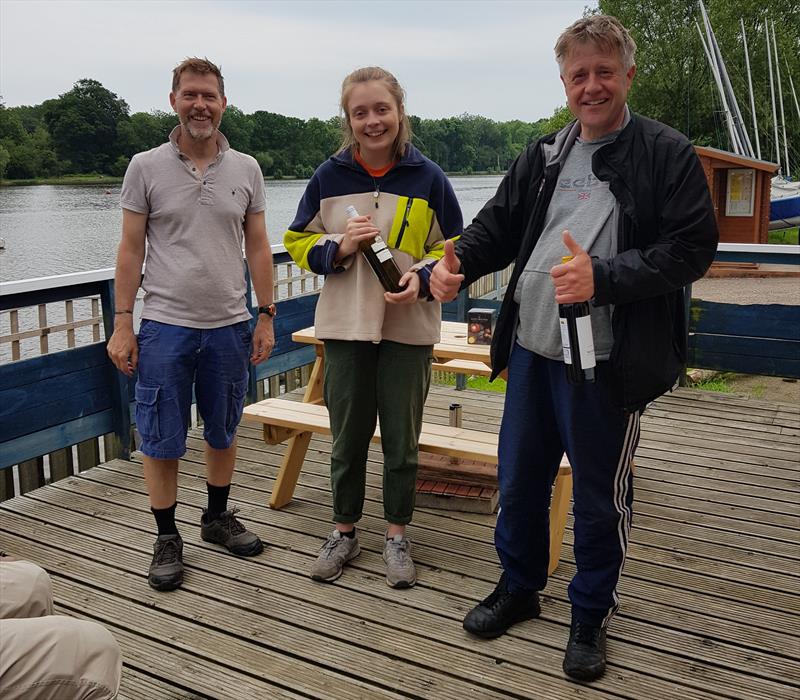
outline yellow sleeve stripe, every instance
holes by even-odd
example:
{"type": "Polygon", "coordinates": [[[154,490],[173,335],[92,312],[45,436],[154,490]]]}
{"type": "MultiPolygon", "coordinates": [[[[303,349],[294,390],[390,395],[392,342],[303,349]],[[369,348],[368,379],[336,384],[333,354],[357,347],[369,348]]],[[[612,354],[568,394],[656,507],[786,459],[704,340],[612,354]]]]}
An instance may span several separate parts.
{"type": "Polygon", "coordinates": [[[284,236],[284,245],[287,251],[295,262],[303,269],[310,270],[308,259],[309,252],[324,234],[307,231],[297,231],[287,230],[284,236]]]}
{"type": "MultiPolygon", "coordinates": [[[[424,257],[439,260],[444,257],[444,242],[443,240],[436,243],[425,253],[424,257]]],[[[461,236],[455,236],[450,239],[455,243],[461,236]]]]}

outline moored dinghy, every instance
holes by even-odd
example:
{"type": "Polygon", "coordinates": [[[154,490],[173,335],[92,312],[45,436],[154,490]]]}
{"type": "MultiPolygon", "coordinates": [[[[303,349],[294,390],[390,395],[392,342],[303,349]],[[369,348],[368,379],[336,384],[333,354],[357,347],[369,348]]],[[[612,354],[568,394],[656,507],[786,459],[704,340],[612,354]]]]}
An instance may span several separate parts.
{"type": "Polygon", "coordinates": [[[787,180],[778,176],[772,179],[769,230],[780,229],[800,225],[800,182],[787,180]]]}

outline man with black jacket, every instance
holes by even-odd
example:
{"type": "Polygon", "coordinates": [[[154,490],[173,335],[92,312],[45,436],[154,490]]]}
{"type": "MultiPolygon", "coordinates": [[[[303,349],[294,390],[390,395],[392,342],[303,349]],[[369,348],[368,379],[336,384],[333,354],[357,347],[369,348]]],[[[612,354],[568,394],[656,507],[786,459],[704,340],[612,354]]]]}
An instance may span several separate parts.
{"type": "Polygon", "coordinates": [[[462,287],[488,273],[515,264],[497,323],[491,351],[494,376],[507,368],[508,382],[499,446],[500,506],[494,540],[504,572],[493,593],[465,616],[464,629],[482,638],[498,637],[514,624],[540,615],[538,592],[546,586],[549,551],[548,515],[552,485],[564,451],[572,464],[574,484],[574,549],[577,571],[568,589],[573,615],[563,667],[568,676],[586,681],[601,677],[606,667],[606,626],[618,607],[617,585],[625,559],[632,516],[632,462],[639,435],[639,418],[646,404],[674,386],[686,356],[684,286],[701,277],[713,259],[719,234],[703,170],[688,139],[670,127],[630,112],[625,102],[635,73],[635,44],[626,29],[614,17],[597,15],[579,20],[563,32],[554,48],[569,107],[577,121],[529,146],[510,168],[496,193],[456,243],[446,242],[446,255],[433,271],[429,288],[436,299],[450,301],[462,287]],[[569,384],[564,367],[557,305],[589,301],[597,362],[595,382],[569,384]]]}

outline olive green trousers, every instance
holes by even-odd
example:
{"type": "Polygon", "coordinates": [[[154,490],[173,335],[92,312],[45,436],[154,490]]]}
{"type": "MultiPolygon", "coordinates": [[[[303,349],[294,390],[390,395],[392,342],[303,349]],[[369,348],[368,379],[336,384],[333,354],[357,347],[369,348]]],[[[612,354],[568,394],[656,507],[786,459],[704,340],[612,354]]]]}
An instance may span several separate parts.
{"type": "Polygon", "coordinates": [[[424,406],[431,380],[432,346],[409,345],[388,341],[377,343],[357,341],[325,340],[324,398],[329,411],[332,435],[331,464],[331,484],[333,499],[334,522],[354,523],[361,519],[365,494],[366,468],[369,446],[378,418],[381,426],[381,444],[384,458],[383,479],[383,499],[385,520],[392,524],[404,525],[411,521],[414,509],[419,437],[424,406]]]}

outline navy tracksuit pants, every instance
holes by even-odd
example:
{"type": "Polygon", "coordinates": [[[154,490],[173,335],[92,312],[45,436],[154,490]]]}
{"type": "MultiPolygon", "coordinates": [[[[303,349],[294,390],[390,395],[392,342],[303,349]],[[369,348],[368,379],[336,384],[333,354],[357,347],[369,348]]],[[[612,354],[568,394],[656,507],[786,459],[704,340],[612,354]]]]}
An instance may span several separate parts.
{"type": "Polygon", "coordinates": [[[633,486],[631,466],[639,435],[639,412],[627,413],[615,405],[611,392],[608,362],[598,362],[595,382],[576,386],[568,384],[563,364],[532,353],[516,343],[509,362],[507,389],[499,442],[499,466],[500,509],[495,532],[495,544],[506,575],[508,590],[541,590],[546,586],[549,555],[549,511],[552,488],[562,455],[566,452],[573,472],[574,551],[577,571],[568,589],[573,618],[592,625],[605,625],[618,607],[616,588],[624,564],[632,517],[633,486]]]}

